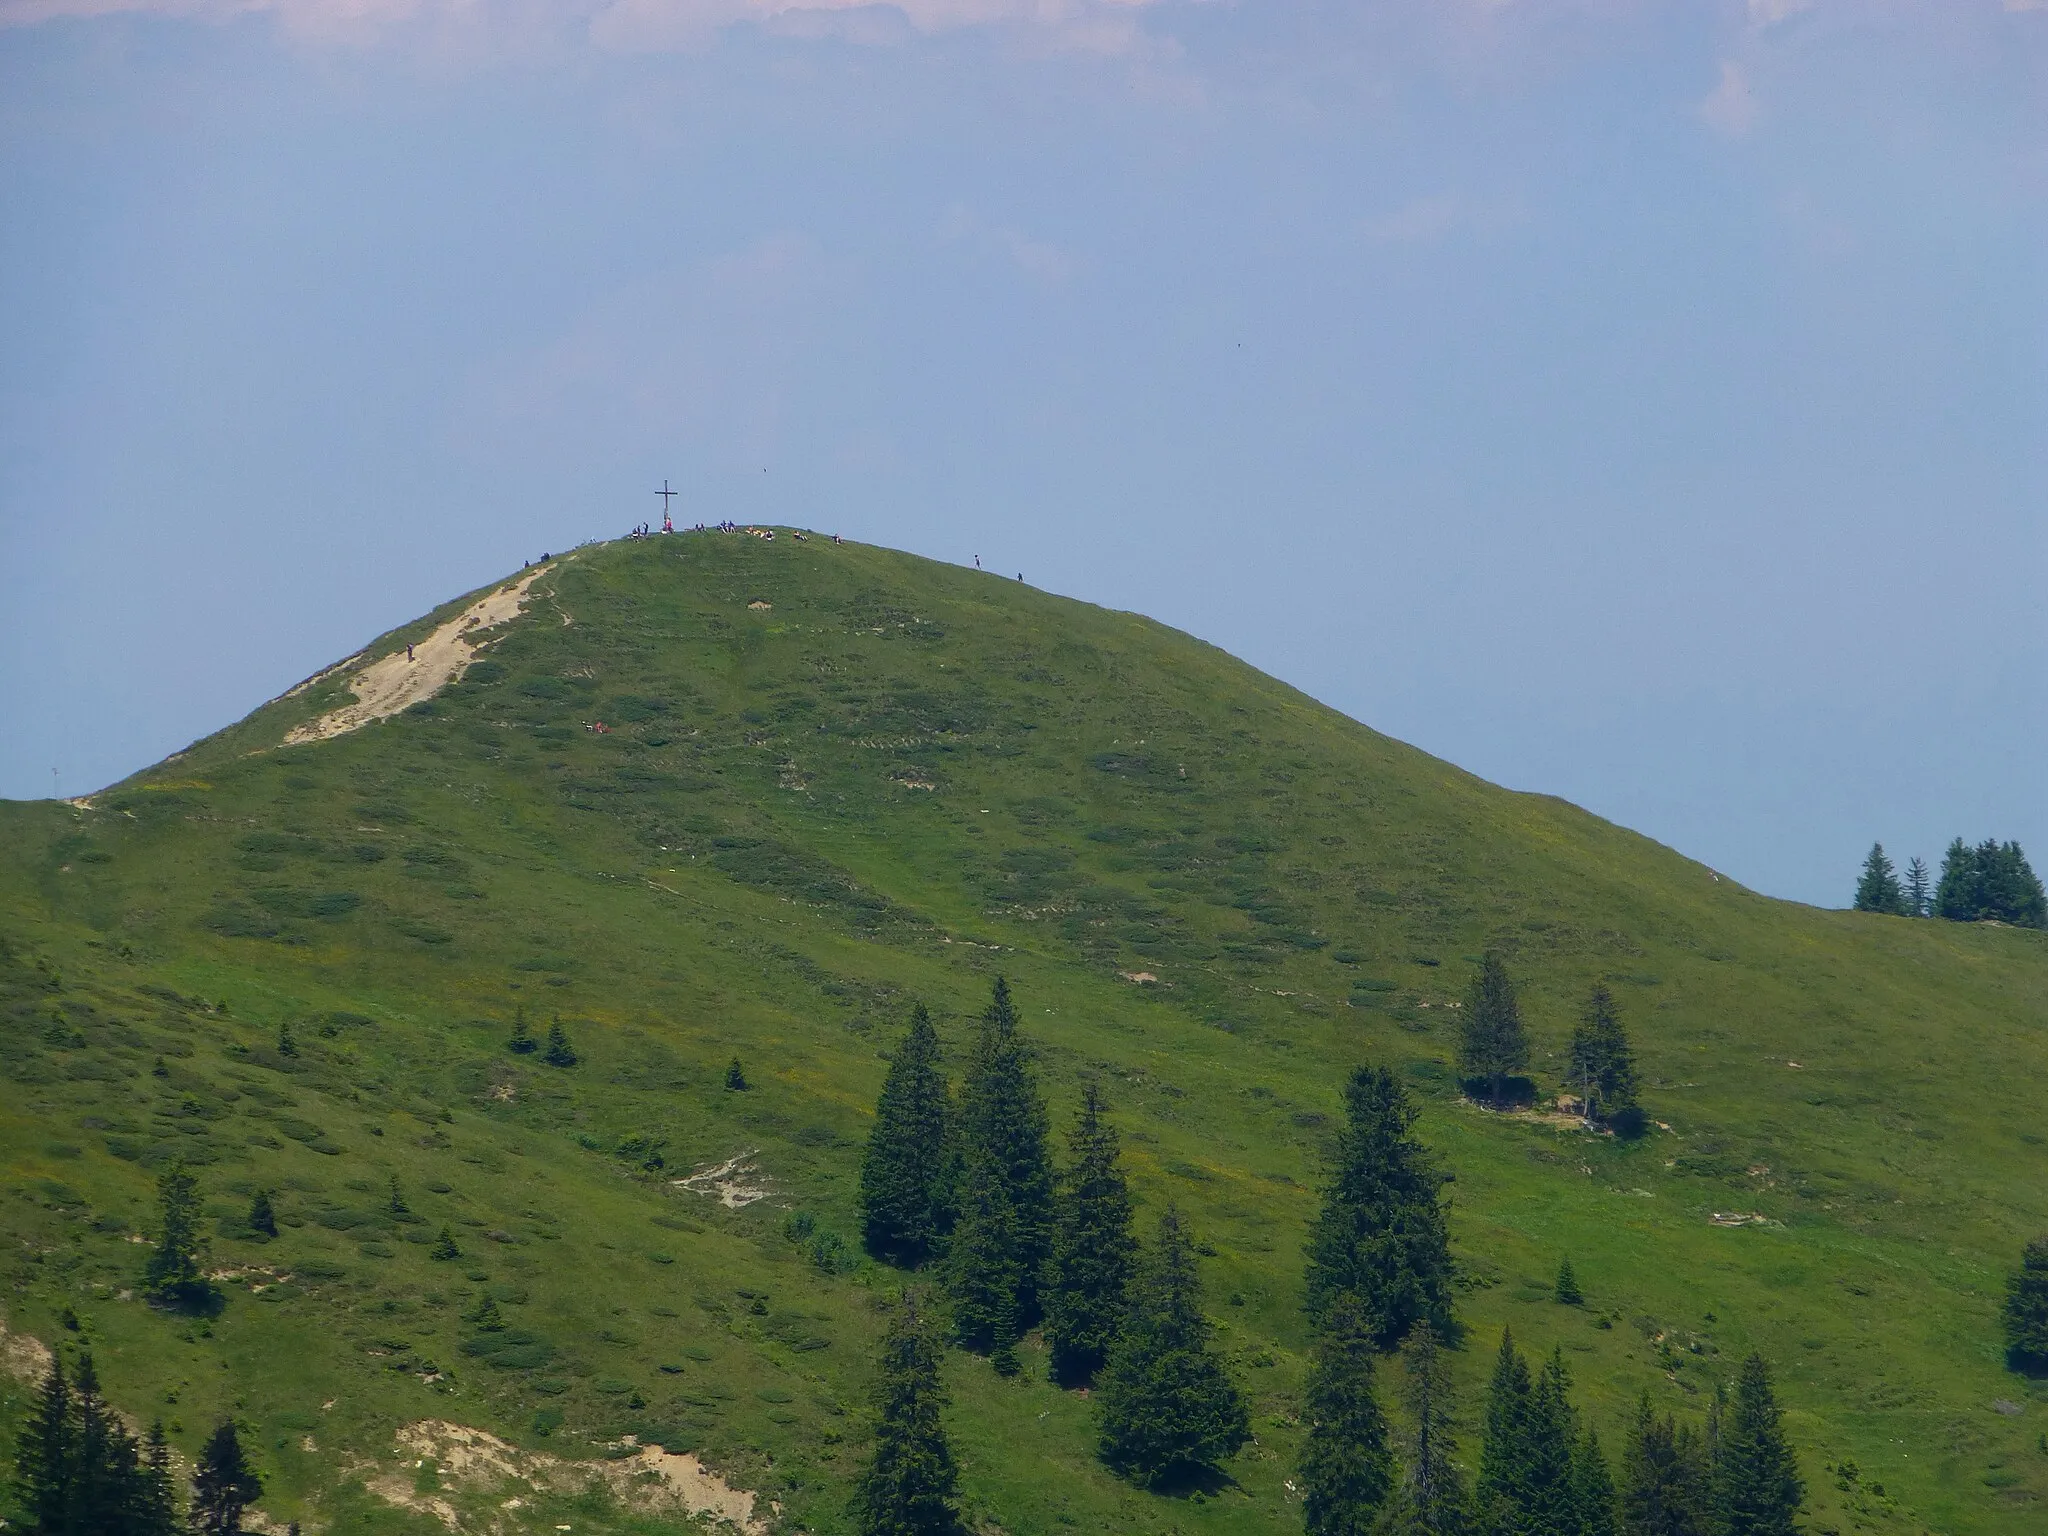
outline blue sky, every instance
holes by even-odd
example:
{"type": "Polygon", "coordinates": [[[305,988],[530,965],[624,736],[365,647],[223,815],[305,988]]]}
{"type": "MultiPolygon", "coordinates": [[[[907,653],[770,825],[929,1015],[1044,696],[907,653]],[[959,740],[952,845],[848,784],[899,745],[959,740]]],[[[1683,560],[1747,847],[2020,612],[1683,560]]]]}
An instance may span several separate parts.
{"type": "Polygon", "coordinates": [[[907,0],[896,6],[741,0],[0,0],[0,795],[84,793],[177,749],[401,620],[538,554],[657,515],[662,477],[684,488],[683,518],[791,521],[989,567],[1190,629],[1373,725],[1508,785],[1562,794],[1771,893],[1839,905],[1871,840],[1934,859],[1952,835],[2014,837],[2048,855],[2048,648],[2041,601],[2048,572],[2048,7],[1983,0],[1751,0],[1747,5],[1606,0],[907,0]]]}

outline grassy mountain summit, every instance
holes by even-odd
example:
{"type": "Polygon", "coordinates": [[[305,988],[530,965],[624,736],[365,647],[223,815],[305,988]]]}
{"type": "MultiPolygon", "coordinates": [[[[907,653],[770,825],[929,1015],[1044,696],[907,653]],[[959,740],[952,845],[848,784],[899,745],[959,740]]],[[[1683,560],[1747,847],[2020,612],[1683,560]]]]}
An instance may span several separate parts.
{"type": "MultiPolygon", "coordinates": [[[[84,804],[0,803],[0,1152],[8,1167],[6,1327],[47,1342],[90,1339],[111,1399],[140,1420],[161,1412],[188,1456],[222,1411],[251,1425],[275,1517],[345,1531],[671,1528],[632,1477],[580,1484],[563,1465],[618,1466],[635,1441],[693,1454],[794,1528],[843,1530],[880,1300],[899,1277],[856,1254],[855,1172],[879,1083],[915,999],[929,1004],[954,1070],[994,976],[1009,976],[1063,1136],[1087,1077],[1100,1081],[1142,1205],[1184,1212],[1256,1434],[1214,1497],[1163,1500],[1116,1481],[1095,1462],[1091,1403],[1047,1385],[1035,1340],[1014,1382],[957,1353],[947,1363],[966,1501],[1003,1530],[1289,1531],[1304,1347],[1300,1258],[1347,1071],[1366,1059],[1394,1065],[1425,1105],[1419,1130],[1450,1171],[1466,1348],[1454,1365],[1469,1419],[1501,1325],[1541,1355],[1562,1344],[1583,1407],[1613,1446],[1638,1395],[1691,1415],[1752,1348],[1775,1362],[1817,1529],[2017,1533],[2038,1528],[2048,1484],[2048,1395],[2002,1370],[1997,1315],[2005,1271],[2048,1218],[2048,1144],[2036,1097],[2048,1062],[2048,937],[2014,930],[1815,910],[1770,900],[1556,799],[1505,792],[1359,725],[1181,633],[988,576],[870,547],[705,533],[588,547],[533,574],[518,617],[480,622],[466,672],[396,714],[323,739],[307,728],[353,700],[343,668],[84,804]],[[1485,950],[1513,970],[1548,1094],[1587,989],[1607,983],[1637,1046],[1653,1133],[1633,1144],[1465,1101],[1454,1078],[1459,998],[1485,950]],[[197,1173],[227,1307],[211,1321],[166,1316],[134,1300],[158,1170],[181,1158],[197,1173]],[[519,1507],[446,1445],[455,1425],[489,1432],[534,1475],[519,1507]],[[1556,1304],[1551,1279],[1569,1256],[1585,1305],[1556,1304]],[[256,1192],[271,1191],[276,1238],[247,1223],[256,1192]],[[543,1045],[556,1024],[576,1063],[550,1066],[543,1045]]],[[[360,660],[386,669],[491,594],[474,594],[373,643],[360,660]]]]}

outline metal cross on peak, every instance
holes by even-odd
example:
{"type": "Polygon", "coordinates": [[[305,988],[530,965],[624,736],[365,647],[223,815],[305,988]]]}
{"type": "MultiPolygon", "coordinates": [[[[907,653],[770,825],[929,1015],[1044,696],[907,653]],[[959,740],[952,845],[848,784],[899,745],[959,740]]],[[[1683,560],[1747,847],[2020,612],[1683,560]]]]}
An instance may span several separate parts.
{"type": "Polygon", "coordinates": [[[664,499],[664,514],[667,515],[669,508],[669,499],[681,492],[670,489],[665,477],[663,487],[657,494],[664,499]]]}

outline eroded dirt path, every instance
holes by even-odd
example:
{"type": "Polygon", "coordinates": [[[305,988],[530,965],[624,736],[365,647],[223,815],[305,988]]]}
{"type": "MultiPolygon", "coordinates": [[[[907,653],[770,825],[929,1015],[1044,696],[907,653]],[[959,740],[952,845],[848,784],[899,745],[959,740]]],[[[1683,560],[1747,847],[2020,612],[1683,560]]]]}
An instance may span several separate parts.
{"type": "Polygon", "coordinates": [[[690,1454],[672,1454],[657,1446],[638,1446],[633,1454],[600,1461],[576,1462],[524,1451],[478,1428],[430,1419],[406,1426],[396,1435],[395,1464],[367,1479],[368,1490],[391,1504],[433,1516],[454,1532],[502,1530],[537,1494],[604,1483],[625,1506],[647,1513],[711,1519],[751,1536],[764,1536],[768,1525],[757,1517],[754,1493],[734,1488],[690,1454]],[[423,1491],[418,1473],[431,1466],[434,1474],[432,1491],[423,1491]]]}
{"type": "Polygon", "coordinates": [[[409,648],[401,647],[358,671],[349,682],[356,701],[291,729],[282,744],[288,746],[329,739],[393,715],[433,695],[462,676],[475,659],[480,639],[489,631],[516,618],[527,604],[532,583],[553,568],[552,563],[529,570],[516,580],[495,590],[409,648]]]}

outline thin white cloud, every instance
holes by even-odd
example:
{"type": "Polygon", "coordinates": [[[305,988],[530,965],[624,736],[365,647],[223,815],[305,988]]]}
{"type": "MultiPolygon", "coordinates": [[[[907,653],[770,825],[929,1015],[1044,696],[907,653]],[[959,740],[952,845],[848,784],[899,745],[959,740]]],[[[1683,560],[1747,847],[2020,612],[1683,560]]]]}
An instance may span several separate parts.
{"type": "Polygon", "coordinates": [[[1758,115],[1758,106],[1743,66],[1725,59],[1721,64],[1719,82],[1698,104],[1699,115],[1710,127],[1729,137],[1741,137],[1754,126],[1758,115]]]}
{"type": "Polygon", "coordinates": [[[989,224],[964,204],[956,204],[943,216],[938,231],[942,240],[951,243],[965,243],[983,252],[1001,257],[1031,280],[1048,286],[1065,282],[1074,276],[1080,267],[1074,256],[1054,243],[1031,237],[1009,226],[989,224]]]}
{"type": "Polygon", "coordinates": [[[1059,35],[1084,51],[1124,52],[1133,37],[1132,13],[1162,0],[573,0],[567,5],[538,7],[502,0],[0,0],[0,27],[26,26],[58,19],[145,14],[215,23],[251,14],[268,14],[294,34],[359,39],[408,22],[454,20],[530,27],[536,22],[586,33],[598,45],[625,51],[655,51],[694,44],[734,24],[756,24],[783,31],[882,41],[910,32],[933,33],[977,27],[1002,27],[1059,35]]]}
{"type": "Polygon", "coordinates": [[[1463,194],[1447,191],[1420,197],[1382,216],[1366,220],[1360,228],[1366,240],[1386,245],[1432,245],[1458,235],[1489,235],[1525,222],[1527,213],[1519,202],[1476,200],[1463,194]]]}

